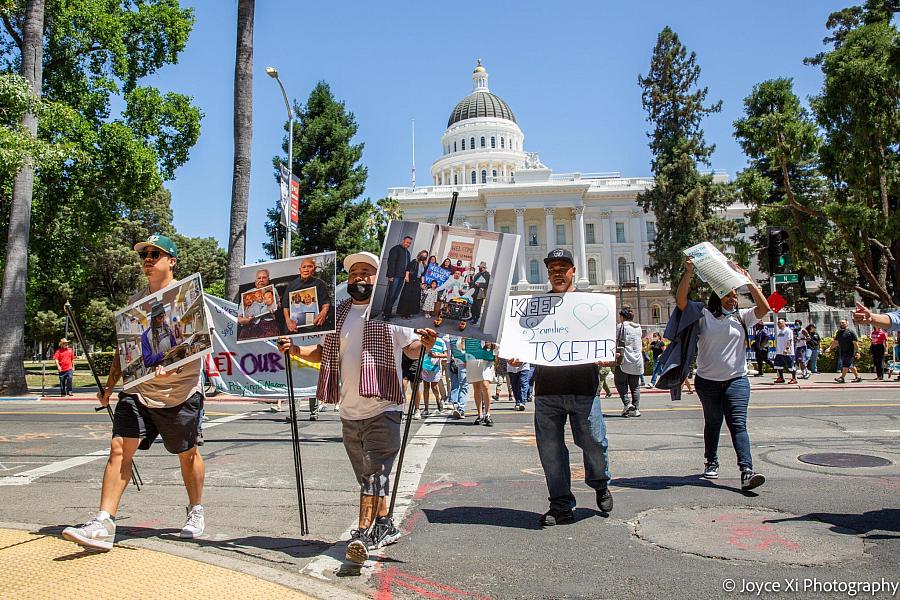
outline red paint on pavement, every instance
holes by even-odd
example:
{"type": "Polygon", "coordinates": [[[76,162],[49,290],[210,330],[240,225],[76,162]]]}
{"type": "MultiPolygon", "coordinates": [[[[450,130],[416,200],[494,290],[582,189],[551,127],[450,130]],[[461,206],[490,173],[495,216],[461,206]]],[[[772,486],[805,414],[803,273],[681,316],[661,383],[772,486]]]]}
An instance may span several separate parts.
{"type": "Polygon", "coordinates": [[[418,523],[424,516],[424,513],[421,511],[416,511],[413,515],[404,521],[402,528],[405,534],[410,534],[418,523]]]}
{"type": "Polygon", "coordinates": [[[419,500],[431,493],[456,487],[462,487],[466,488],[471,487],[476,487],[480,484],[476,482],[434,482],[430,483],[424,483],[419,486],[414,496],[414,500],[419,500]]]}
{"type": "Polygon", "coordinates": [[[378,588],[373,595],[373,600],[394,600],[394,588],[399,588],[416,593],[418,596],[438,600],[459,600],[463,599],[490,600],[490,597],[472,593],[444,584],[401,571],[396,567],[383,568],[381,564],[376,569],[376,576],[378,580],[378,588]]]}
{"type": "Polygon", "coordinates": [[[766,515],[754,514],[728,514],[717,517],[716,522],[726,524],[726,534],[728,538],[728,543],[741,549],[755,551],[765,551],[774,546],[780,546],[788,550],[797,551],[801,550],[801,545],[795,541],[789,540],[779,535],[774,526],[763,521],[771,517],[766,515]]]}

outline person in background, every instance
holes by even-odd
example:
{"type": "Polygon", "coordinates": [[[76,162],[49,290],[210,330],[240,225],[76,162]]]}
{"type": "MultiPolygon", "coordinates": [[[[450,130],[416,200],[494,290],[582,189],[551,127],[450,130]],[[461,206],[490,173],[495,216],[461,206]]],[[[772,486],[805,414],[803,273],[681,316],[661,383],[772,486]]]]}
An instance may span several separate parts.
{"type": "Polygon", "coordinates": [[[447,346],[450,350],[448,368],[450,372],[450,390],[449,399],[453,409],[451,415],[454,419],[461,419],[465,417],[465,408],[467,403],[469,388],[466,368],[465,339],[447,335],[446,338],[447,346]]]}
{"type": "Polygon", "coordinates": [[[796,343],[795,357],[797,368],[800,374],[801,378],[808,379],[810,375],[806,364],[807,358],[807,354],[808,332],[803,328],[801,320],[797,319],[794,323],[795,345],[796,343]]]}
{"type": "Polygon", "coordinates": [[[421,377],[423,386],[424,404],[424,409],[420,416],[423,418],[430,416],[429,405],[430,393],[434,394],[438,414],[443,414],[443,403],[440,394],[438,383],[442,375],[441,360],[447,357],[445,342],[442,338],[438,337],[430,351],[426,354],[423,360],[421,377]]]}
{"type": "Polygon", "coordinates": [[[809,324],[806,329],[808,335],[807,346],[807,366],[810,372],[814,374],[818,374],[818,370],[817,363],[820,350],[821,341],[821,337],[817,332],[817,327],[813,324],[809,324]]]}
{"type": "Polygon", "coordinates": [[[762,376],[764,372],[765,365],[770,364],[768,359],[769,347],[769,335],[763,323],[759,322],[754,326],[754,335],[751,344],[751,348],[754,352],[755,360],[757,364],[757,377],[762,376]]]}
{"type": "Polygon", "coordinates": [[[651,338],[649,349],[652,356],[654,367],[652,374],[650,384],[652,388],[654,386],[658,377],[662,372],[663,363],[659,359],[665,348],[665,342],[661,334],[657,332],[653,332],[651,338]]]}
{"type": "Polygon", "coordinates": [[[688,295],[694,270],[693,258],[689,257],[684,262],[685,270],[676,292],[676,302],[682,313],[698,320],[699,330],[697,345],[697,369],[695,384],[703,409],[705,423],[704,427],[705,465],[702,477],[709,479],[718,478],[719,467],[718,450],[721,427],[724,420],[730,432],[741,475],[741,487],[745,492],[765,483],[765,477],[753,470],[751,447],[747,426],[748,411],[751,389],[747,374],[745,346],[748,328],[753,326],[770,311],[766,298],[747,271],[737,267],[750,281],[748,287],[755,303],[754,308],[738,309],[738,294],[734,289],[720,297],[712,292],[706,304],[689,300],[688,295]]]}
{"type": "Polygon", "coordinates": [[[513,394],[515,401],[515,410],[524,412],[526,403],[530,395],[531,382],[533,374],[533,370],[530,364],[516,359],[509,359],[507,362],[507,369],[513,394]]]}
{"type": "Polygon", "coordinates": [[[775,366],[777,377],[773,383],[785,383],[784,374],[784,370],[788,370],[792,376],[788,384],[796,384],[796,370],[794,365],[795,355],[795,346],[794,333],[791,327],[787,327],[785,319],[779,318],[777,322],[777,326],[775,336],[776,347],[775,366]]]}
{"type": "Polygon", "coordinates": [[[613,371],[615,384],[623,405],[622,417],[641,417],[639,408],[640,398],[639,377],[643,372],[642,344],[641,346],[642,332],[640,325],[633,322],[634,314],[630,307],[625,306],[619,311],[620,323],[617,329],[616,353],[621,355],[621,360],[615,366],[613,371]],[[628,398],[629,389],[631,397],[630,402],[628,398]]]}
{"type": "Polygon", "coordinates": [[[58,347],[53,355],[53,359],[56,365],[58,373],[60,385],[60,397],[73,396],[74,351],[69,345],[69,341],[65,338],[61,338],[58,347]]]}
{"type": "Polygon", "coordinates": [[[843,319],[839,322],[839,329],[834,336],[831,344],[826,351],[828,354],[836,348],[838,349],[838,358],[840,371],[840,375],[833,380],[838,383],[842,384],[846,382],[845,378],[848,371],[852,371],[854,378],[852,382],[857,383],[862,381],[854,362],[860,358],[859,345],[858,338],[855,332],[849,329],[847,320],[843,319]]]}
{"type": "Polygon", "coordinates": [[[879,381],[884,381],[884,364],[887,336],[886,332],[878,326],[874,326],[870,335],[871,345],[871,349],[873,364],[876,376],[875,379],[879,381]]]}
{"type": "Polygon", "coordinates": [[[404,278],[407,267],[411,259],[409,249],[413,241],[413,236],[405,236],[401,242],[392,247],[388,254],[386,267],[387,289],[385,293],[382,310],[384,319],[389,320],[393,314],[393,308],[399,297],[404,283],[404,278]]]}
{"type": "Polygon", "coordinates": [[[465,338],[466,368],[468,381],[474,391],[474,397],[477,414],[474,425],[494,426],[490,411],[491,396],[489,386],[495,375],[494,364],[495,355],[493,351],[495,347],[493,343],[486,343],[474,338],[465,338]]]}
{"type": "MultiPolygon", "coordinates": [[[[650,361],[649,350],[649,336],[643,336],[641,341],[642,345],[642,353],[643,365],[647,365],[650,361]]],[[[640,375],[640,383],[641,387],[652,387],[647,384],[645,378],[645,374],[642,368],[640,375]]]]}

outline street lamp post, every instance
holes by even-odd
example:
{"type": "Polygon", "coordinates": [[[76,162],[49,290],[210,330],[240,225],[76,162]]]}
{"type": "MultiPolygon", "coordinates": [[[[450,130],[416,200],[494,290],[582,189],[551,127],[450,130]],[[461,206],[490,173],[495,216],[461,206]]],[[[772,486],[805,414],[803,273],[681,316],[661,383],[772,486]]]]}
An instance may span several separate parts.
{"type": "Polygon", "coordinates": [[[279,77],[277,69],[273,67],[266,67],[266,73],[276,81],[281,91],[286,109],[288,114],[289,122],[288,157],[287,166],[289,173],[287,202],[282,206],[282,210],[286,226],[285,245],[282,258],[291,257],[291,227],[292,225],[290,215],[293,170],[292,169],[292,154],[293,132],[294,116],[284,87],[279,77]]]}

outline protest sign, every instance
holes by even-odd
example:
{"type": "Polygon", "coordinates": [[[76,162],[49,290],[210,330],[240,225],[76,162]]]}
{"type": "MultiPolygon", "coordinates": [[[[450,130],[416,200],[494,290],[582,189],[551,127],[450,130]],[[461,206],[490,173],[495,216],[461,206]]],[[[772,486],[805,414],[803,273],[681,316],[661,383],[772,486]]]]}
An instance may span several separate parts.
{"type": "Polygon", "coordinates": [[[473,260],[474,244],[461,241],[453,241],[450,246],[450,248],[447,256],[454,260],[461,260],[470,264],[473,260]]]}
{"type": "Polygon", "coordinates": [[[116,341],[125,390],[155,377],[157,368],[164,367],[167,371],[179,368],[190,362],[200,360],[211,348],[209,329],[204,308],[201,278],[199,273],[173,283],[154,293],[144,297],[115,313],[116,341]]]}
{"type": "Polygon", "coordinates": [[[736,270],[733,263],[713,245],[708,242],[702,242],[683,251],[685,255],[691,257],[696,271],[701,280],[708,284],[720,298],[735,289],[748,285],[750,281],[744,274],[736,270]]]}
{"type": "Polygon", "coordinates": [[[614,295],[579,292],[569,292],[560,294],[524,295],[511,296],[507,302],[500,344],[500,356],[540,365],[557,366],[584,364],[602,361],[614,361],[615,355],[616,311],[614,295]]]}
{"type": "Polygon", "coordinates": [[[432,281],[436,281],[438,285],[442,285],[451,277],[451,271],[443,268],[435,264],[431,264],[425,271],[423,278],[425,284],[429,286],[432,281]]]}

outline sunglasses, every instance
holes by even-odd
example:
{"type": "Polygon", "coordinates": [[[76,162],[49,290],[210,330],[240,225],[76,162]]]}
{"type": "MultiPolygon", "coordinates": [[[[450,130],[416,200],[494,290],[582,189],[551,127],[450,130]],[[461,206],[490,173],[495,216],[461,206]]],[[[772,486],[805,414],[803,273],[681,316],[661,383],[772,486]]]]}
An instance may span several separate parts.
{"type": "Polygon", "coordinates": [[[142,251],[138,252],[138,255],[141,260],[145,260],[149,257],[153,260],[157,260],[165,254],[159,250],[150,250],[148,251],[142,251]]]}

